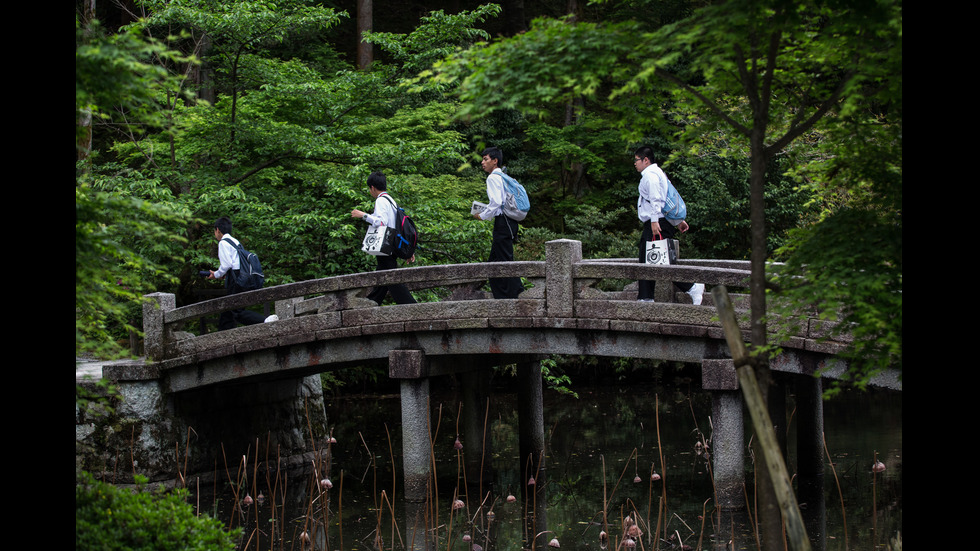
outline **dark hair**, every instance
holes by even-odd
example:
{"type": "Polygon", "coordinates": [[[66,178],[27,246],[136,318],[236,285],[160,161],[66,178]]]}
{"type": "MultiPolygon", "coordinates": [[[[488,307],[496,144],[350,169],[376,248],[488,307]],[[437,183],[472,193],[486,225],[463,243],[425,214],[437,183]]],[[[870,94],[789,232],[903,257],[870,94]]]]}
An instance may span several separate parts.
{"type": "Polygon", "coordinates": [[[387,187],[386,178],[383,172],[380,171],[376,171],[369,175],[367,182],[369,187],[373,187],[380,191],[386,191],[387,187]]]}
{"type": "Polygon", "coordinates": [[[229,217],[223,216],[216,220],[213,226],[223,234],[230,234],[232,231],[232,222],[229,217]]]}
{"type": "Polygon", "coordinates": [[[654,154],[652,147],[648,145],[644,145],[638,148],[637,148],[634,154],[635,157],[641,160],[645,158],[649,159],[653,163],[655,159],[654,154]]]}
{"type": "Polygon", "coordinates": [[[497,165],[501,166],[503,162],[503,156],[502,152],[499,148],[495,147],[489,147],[484,149],[481,155],[486,156],[497,161],[497,165]]]}

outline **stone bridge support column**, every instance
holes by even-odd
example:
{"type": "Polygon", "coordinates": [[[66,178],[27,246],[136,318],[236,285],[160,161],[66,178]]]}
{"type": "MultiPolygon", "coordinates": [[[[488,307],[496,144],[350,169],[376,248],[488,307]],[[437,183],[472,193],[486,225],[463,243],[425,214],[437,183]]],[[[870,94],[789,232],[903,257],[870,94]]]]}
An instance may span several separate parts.
{"type": "MultiPolygon", "coordinates": [[[[540,362],[534,361],[517,363],[519,431],[520,466],[523,479],[522,492],[523,500],[527,505],[525,522],[528,527],[530,537],[547,530],[546,466],[543,409],[543,385],[540,362]]],[[[525,547],[534,547],[529,540],[525,547]]]]}
{"type": "Polygon", "coordinates": [[[745,505],[743,488],[744,480],[744,429],[742,401],[733,360],[729,359],[704,359],[702,365],[702,386],[712,394],[712,407],[713,429],[711,440],[714,485],[716,493],[716,504],[724,511],[743,509],[745,505]]]}
{"type": "Polygon", "coordinates": [[[825,494],[823,490],[824,472],[822,380],[818,377],[807,375],[796,376],[797,418],[798,427],[797,436],[797,444],[798,502],[808,504],[802,513],[807,532],[816,548],[825,548],[826,522],[826,511],[825,494]],[[816,543],[825,544],[817,547],[816,543]]]}
{"type": "Polygon", "coordinates": [[[798,472],[800,476],[811,477],[822,477],[824,473],[822,381],[819,377],[803,375],[796,377],[798,436],[797,444],[798,452],[798,472]]]}
{"type": "Polygon", "coordinates": [[[406,545],[413,551],[426,551],[434,548],[427,535],[426,511],[432,465],[430,431],[428,362],[422,350],[391,350],[389,354],[389,377],[401,379],[400,394],[402,421],[403,457],[403,469],[405,478],[406,522],[406,545]]]}
{"type": "MultiPolygon", "coordinates": [[[[491,481],[491,455],[488,412],[489,398],[489,368],[465,372],[460,374],[462,389],[462,401],[463,433],[460,437],[463,445],[466,481],[469,486],[482,488],[484,484],[491,481]]],[[[479,496],[481,500],[485,496],[479,496]]]]}

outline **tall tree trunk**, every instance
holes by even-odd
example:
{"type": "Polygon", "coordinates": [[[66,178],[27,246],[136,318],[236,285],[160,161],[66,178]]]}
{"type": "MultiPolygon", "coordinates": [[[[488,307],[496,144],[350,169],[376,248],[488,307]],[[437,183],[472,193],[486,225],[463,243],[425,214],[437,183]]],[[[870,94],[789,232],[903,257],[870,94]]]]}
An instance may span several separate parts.
{"type": "Polygon", "coordinates": [[[506,0],[502,2],[505,28],[504,35],[511,36],[518,34],[527,30],[525,19],[524,0],[506,0]]]}
{"type": "MultiPolygon", "coordinates": [[[[583,163],[571,160],[566,156],[566,163],[562,166],[561,180],[560,184],[561,188],[561,196],[564,197],[567,192],[579,197],[584,193],[585,187],[585,168],[583,163]]],[[[564,127],[573,126],[579,123],[579,115],[584,106],[584,100],[580,97],[567,101],[565,108],[565,112],[564,127]]]]}
{"type": "Polygon", "coordinates": [[[363,32],[373,30],[373,0],[358,0],[357,5],[357,67],[361,70],[368,70],[373,62],[373,45],[364,41],[362,38],[363,32]]]}
{"type": "MultiPolygon", "coordinates": [[[[767,354],[757,352],[767,346],[766,303],[766,270],[767,248],[764,193],[767,159],[765,144],[765,131],[768,117],[757,112],[750,137],[751,159],[750,192],[751,252],[750,301],[751,341],[755,355],[753,365],[763,402],[768,403],[771,374],[767,354]]],[[[762,527],[763,550],[783,549],[782,524],[779,506],[764,455],[757,438],[755,445],[756,449],[755,458],[760,464],[756,469],[756,478],[759,495],[759,510],[757,514],[762,527]]]]}
{"type": "MultiPolygon", "coordinates": [[[[585,168],[582,162],[574,162],[566,157],[567,169],[563,164],[560,185],[562,198],[564,198],[566,191],[570,191],[574,196],[579,197],[584,193],[584,178],[585,168]]],[[[584,108],[584,100],[580,97],[567,101],[565,108],[564,127],[576,125],[579,121],[579,116],[584,108]]],[[[566,6],[566,12],[570,17],[570,23],[579,20],[579,8],[577,0],[568,0],[566,6]]],[[[562,221],[562,231],[564,231],[564,221],[562,221]]]]}
{"type": "Polygon", "coordinates": [[[202,31],[202,35],[197,47],[196,55],[201,60],[200,64],[195,65],[191,68],[190,77],[196,88],[196,99],[206,101],[213,105],[216,103],[216,94],[214,84],[212,65],[210,61],[210,56],[212,45],[212,40],[211,35],[202,31]]]}
{"type": "MultiPolygon", "coordinates": [[[[88,158],[91,152],[92,144],[92,128],[91,124],[92,120],[91,111],[87,109],[82,109],[77,112],[77,124],[80,128],[76,133],[76,160],[80,160],[88,158]]],[[[86,0],[84,4],[84,10],[82,24],[84,29],[95,17],[96,0],[86,0]]]]}

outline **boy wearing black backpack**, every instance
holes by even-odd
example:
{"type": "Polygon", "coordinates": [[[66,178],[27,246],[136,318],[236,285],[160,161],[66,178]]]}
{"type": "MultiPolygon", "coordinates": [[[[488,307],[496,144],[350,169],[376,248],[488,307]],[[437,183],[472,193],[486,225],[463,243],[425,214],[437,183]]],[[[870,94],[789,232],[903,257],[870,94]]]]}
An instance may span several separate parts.
{"type": "MultiPolygon", "coordinates": [[[[236,247],[240,245],[239,241],[230,235],[232,228],[232,221],[227,217],[221,217],[214,223],[214,235],[218,242],[218,257],[221,265],[217,271],[211,270],[208,279],[219,279],[224,278],[228,296],[245,291],[237,283],[237,273],[241,266],[239,254],[236,247]]],[[[250,325],[276,320],[275,315],[265,319],[260,313],[245,309],[239,309],[220,313],[218,327],[219,331],[236,328],[237,324],[250,325]]]]}
{"type": "MultiPolygon", "coordinates": [[[[369,194],[375,199],[375,208],[373,214],[369,214],[357,209],[351,210],[351,216],[355,218],[361,218],[372,226],[383,226],[395,228],[397,223],[397,205],[387,192],[386,176],[381,172],[377,171],[369,176],[367,181],[369,194]]],[[[380,286],[372,290],[366,297],[381,305],[389,291],[397,304],[413,304],[417,302],[403,283],[389,286],[380,286]]],[[[377,271],[386,270],[398,268],[397,258],[393,256],[377,255],[377,271]]],[[[414,255],[408,259],[408,262],[414,262],[414,255]]]]}

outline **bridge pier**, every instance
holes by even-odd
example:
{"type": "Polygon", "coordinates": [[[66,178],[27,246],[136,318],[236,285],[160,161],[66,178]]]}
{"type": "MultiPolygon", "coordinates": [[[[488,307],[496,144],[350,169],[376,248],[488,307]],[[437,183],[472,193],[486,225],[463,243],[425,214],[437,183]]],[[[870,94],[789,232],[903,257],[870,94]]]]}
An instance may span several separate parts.
{"type": "Polygon", "coordinates": [[[491,480],[492,467],[490,462],[491,456],[489,421],[488,417],[490,373],[488,369],[461,372],[463,432],[462,441],[467,485],[471,486],[478,485],[482,492],[483,482],[491,480]]]}
{"type": "Polygon", "coordinates": [[[400,394],[402,429],[402,446],[406,519],[406,543],[411,551],[427,551],[434,548],[434,542],[430,542],[427,522],[432,466],[430,428],[428,361],[422,350],[390,350],[389,355],[389,377],[400,379],[400,394]]]}
{"type": "Polygon", "coordinates": [[[738,389],[738,383],[733,360],[729,359],[704,359],[702,365],[702,387],[712,395],[712,471],[716,494],[715,499],[719,508],[726,511],[739,510],[745,508],[744,493],[745,472],[744,457],[744,426],[741,393],[738,389]]]}
{"type": "Polygon", "coordinates": [[[825,548],[826,528],[826,501],[823,489],[824,476],[823,420],[822,379],[814,376],[800,375],[795,377],[797,405],[797,443],[798,501],[807,505],[801,512],[807,532],[816,549],[825,548]]]}
{"type": "Polygon", "coordinates": [[[525,522],[528,528],[528,537],[527,546],[533,548],[532,540],[539,534],[547,530],[546,456],[545,451],[543,401],[543,384],[540,363],[535,361],[517,363],[519,432],[519,459],[521,463],[523,501],[526,505],[525,512],[525,522]]]}

